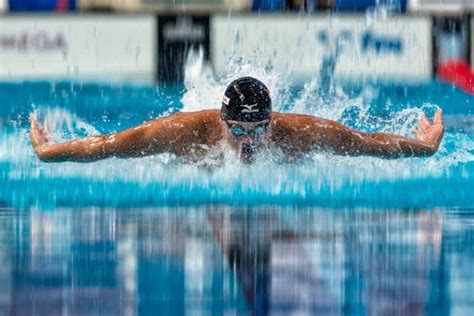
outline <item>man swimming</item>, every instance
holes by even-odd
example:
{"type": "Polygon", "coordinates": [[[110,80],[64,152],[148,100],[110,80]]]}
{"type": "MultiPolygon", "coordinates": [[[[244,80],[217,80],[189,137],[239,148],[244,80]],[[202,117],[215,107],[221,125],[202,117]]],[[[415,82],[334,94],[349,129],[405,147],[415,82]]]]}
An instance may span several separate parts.
{"type": "Polygon", "coordinates": [[[39,125],[35,117],[30,116],[31,128],[30,138],[33,148],[39,159],[46,162],[61,162],[65,161],[90,162],[110,157],[129,158],[165,153],[170,153],[195,161],[206,156],[211,149],[227,144],[238,156],[243,163],[252,163],[260,153],[267,149],[277,149],[289,160],[297,159],[313,151],[324,151],[339,155],[359,156],[364,155],[386,158],[415,157],[431,156],[438,150],[443,134],[442,112],[438,110],[431,125],[424,114],[419,123],[419,129],[412,131],[417,138],[411,138],[385,133],[367,133],[354,130],[334,121],[308,115],[273,112],[269,91],[263,83],[253,77],[244,77],[233,81],[227,88],[223,98],[221,110],[205,110],[197,112],[180,113],[157,119],[129,129],[107,135],[98,135],[56,144],[51,142],[47,131],[39,125]]]}

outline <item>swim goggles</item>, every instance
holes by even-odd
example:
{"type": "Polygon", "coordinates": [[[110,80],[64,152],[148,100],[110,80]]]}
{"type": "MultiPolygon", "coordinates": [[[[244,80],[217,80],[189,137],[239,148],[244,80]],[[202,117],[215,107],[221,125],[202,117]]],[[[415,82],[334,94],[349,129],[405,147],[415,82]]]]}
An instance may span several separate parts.
{"type": "Polygon", "coordinates": [[[254,126],[250,128],[246,128],[245,126],[239,124],[233,123],[227,123],[228,126],[230,131],[235,137],[240,138],[248,135],[253,136],[260,136],[264,135],[269,126],[269,122],[265,122],[254,126]]]}

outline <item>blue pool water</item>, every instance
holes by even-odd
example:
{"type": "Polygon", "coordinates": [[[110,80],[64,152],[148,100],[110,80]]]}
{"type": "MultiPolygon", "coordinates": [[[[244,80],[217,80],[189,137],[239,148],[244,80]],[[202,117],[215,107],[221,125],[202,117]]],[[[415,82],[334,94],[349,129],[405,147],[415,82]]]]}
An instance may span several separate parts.
{"type": "Polygon", "coordinates": [[[409,135],[424,110],[431,116],[437,107],[443,108],[447,129],[440,151],[432,157],[390,160],[362,157],[338,157],[315,153],[297,165],[276,163],[271,156],[251,166],[242,166],[231,158],[218,165],[211,159],[195,164],[184,164],[174,157],[166,155],[127,160],[111,159],[89,164],[48,164],[37,161],[29,143],[27,118],[32,111],[43,121],[49,121],[54,139],[61,140],[124,129],[154,118],[179,111],[218,107],[223,89],[229,78],[188,80],[183,87],[142,86],[63,82],[0,83],[0,315],[96,314],[100,315],[245,314],[414,315],[471,315],[474,310],[474,274],[471,268],[474,263],[474,147],[473,98],[446,84],[435,82],[414,86],[367,84],[360,86],[337,84],[324,96],[315,82],[287,87],[284,80],[273,75],[257,74],[264,77],[272,92],[275,110],[320,115],[366,131],[385,131],[409,135]]]}

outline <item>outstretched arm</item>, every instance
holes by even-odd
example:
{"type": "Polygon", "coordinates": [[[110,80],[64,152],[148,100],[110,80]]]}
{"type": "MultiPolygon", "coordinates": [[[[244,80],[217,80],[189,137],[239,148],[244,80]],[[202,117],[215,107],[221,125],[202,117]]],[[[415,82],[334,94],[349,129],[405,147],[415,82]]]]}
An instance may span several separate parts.
{"type": "Polygon", "coordinates": [[[199,144],[203,140],[205,124],[203,124],[201,111],[193,113],[183,113],[162,118],[119,132],[106,135],[98,135],[56,144],[52,143],[46,130],[39,125],[35,117],[30,116],[31,130],[30,135],[33,148],[39,159],[46,162],[60,162],[64,161],[89,162],[107,158],[113,156],[124,158],[145,156],[165,152],[169,152],[177,154],[182,154],[194,144],[199,144]]]}
{"type": "Polygon", "coordinates": [[[310,150],[316,148],[327,150],[336,154],[356,156],[365,155],[386,158],[415,157],[431,156],[438,150],[444,131],[442,119],[442,113],[439,109],[435,115],[433,124],[431,124],[424,115],[419,122],[419,129],[412,132],[417,138],[409,138],[393,134],[385,133],[367,133],[354,130],[334,121],[308,116],[301,116],[293,120],[299,131],[293,135],[299,135],[299,143],[302,150],[310,150]]]}
{"type": "Polygon", "coordinates": [[[424,114],[419,122],[419,129],[412,132],[417,138],[409,138],[397,135],[386,133],[365,133],[353,130],[339,124],[332,124],[333,132],[328,135],[332,141],[328,142],[329,148],[338,154],[355,155],[366,155],[375,156],[383,158],[415,157],[431,156],[438,150],[444,131],[442,119],[442,113],[439,109],[435,115],[433,124],[431,125],[424,114]]]}

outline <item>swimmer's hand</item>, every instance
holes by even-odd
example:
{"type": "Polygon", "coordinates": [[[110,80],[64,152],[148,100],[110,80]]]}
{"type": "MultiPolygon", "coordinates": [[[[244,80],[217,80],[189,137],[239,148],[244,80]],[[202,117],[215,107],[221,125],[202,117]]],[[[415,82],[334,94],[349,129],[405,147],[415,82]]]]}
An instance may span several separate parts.
{"type": "Polygon", "coordinates": [[[29,120],[31,125],[30,136],[31,141],[33,149],[37,156],[41,159],[44,151],[47,146],[52,143],[50,139],[47,124],[43,129],[39,124],[35,116],[30,115],[29,120]]]}
{"type": "Polygon", "coordinates": [[[428,146],[432,147],[435,153],[438,149],[443,136],[444,130],[443,122],[442,117],[442,113],[441,109],[436,111],[432,125],[429,121],[424,114],[419,121],[419,129],[411,131],[416,137],[420,141],[424,142],[428,146]]]}

